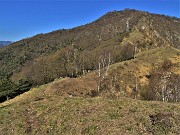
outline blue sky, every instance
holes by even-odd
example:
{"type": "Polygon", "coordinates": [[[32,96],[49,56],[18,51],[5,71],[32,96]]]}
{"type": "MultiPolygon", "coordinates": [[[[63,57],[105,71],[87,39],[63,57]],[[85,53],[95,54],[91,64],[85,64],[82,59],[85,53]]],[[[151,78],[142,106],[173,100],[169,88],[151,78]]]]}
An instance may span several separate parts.
{"type": "Polygon", "coordinates": [[[172,16],[180,17],[180,5],[179,0],[0,0],[0,41],[5,40],[16,41],[28,37],[30,37],[39,33],[45,33],[50,32],[54,30],[65,28],[70,28],[88,23],[93,21],[97,19],[106,13],[110,11],[117,10],[122,10],[126,8],[148,11],[154,13],[164,14],[172,16]]]}

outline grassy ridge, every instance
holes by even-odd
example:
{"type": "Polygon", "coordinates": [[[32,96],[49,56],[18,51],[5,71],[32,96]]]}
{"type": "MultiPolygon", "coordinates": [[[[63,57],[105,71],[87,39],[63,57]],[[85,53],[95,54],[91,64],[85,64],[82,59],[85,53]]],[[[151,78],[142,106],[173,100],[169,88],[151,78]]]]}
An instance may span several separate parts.
{"type": "Polygon", "coordinates": [[[96,134],[134,134],[132,135],[141,134],[180,134],[179,130],[180,124],[180,108],[179,104],[173,104],[158,102],[149,102],[136,100],[125,98],[113,99],[97,97],[95,98],[65,97],[58,96],[55,94],[48,95],[45,91],[47,86],[41,86],[41,87],[32,89],[32,90],[8,102],[0,104],[0,134],[16,134],[20,135],[31,134],[60,134],[64,135],[77,134],[87,134],[91,135],[96,134]]]}

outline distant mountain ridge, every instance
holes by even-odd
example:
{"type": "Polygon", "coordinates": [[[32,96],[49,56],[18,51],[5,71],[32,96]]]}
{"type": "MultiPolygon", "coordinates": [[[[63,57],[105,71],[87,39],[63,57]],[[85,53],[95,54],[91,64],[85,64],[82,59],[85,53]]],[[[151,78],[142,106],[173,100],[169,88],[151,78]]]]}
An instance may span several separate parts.
{"type": "Polygon", "coordinates": [[[0,41],[0,47],[3,47],[8,45],[14,42],[10,41],[0,41]]]}

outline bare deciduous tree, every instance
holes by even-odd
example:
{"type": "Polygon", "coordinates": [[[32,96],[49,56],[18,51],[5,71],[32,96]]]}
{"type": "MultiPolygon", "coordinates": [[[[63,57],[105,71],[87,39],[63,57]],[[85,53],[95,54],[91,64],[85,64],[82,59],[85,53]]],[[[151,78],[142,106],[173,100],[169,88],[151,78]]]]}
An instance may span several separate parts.
{"type": "Polygon", "coordinates": [[[106,77],[109,69],[109,67],[111,63],[111,54],[110,53],[107,55],[102,55],[99,57],[98,68],[98,87],[97,85],[98,89],[97,87],[98,93],[102,90],[102,88],[101,90],[102,86],[102,83],[105,77],[105,75],[106,77]]]}

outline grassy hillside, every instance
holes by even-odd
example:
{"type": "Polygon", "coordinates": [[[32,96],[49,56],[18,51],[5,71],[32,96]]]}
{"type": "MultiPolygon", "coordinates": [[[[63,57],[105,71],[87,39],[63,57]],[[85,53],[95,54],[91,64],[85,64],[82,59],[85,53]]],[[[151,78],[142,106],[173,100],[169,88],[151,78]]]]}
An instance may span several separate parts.
{"type": "Polygon", "coordinates": [[[180,19],[163,15],[151,14],[146,12],[126,9],[127,10],[110,12],[93,22],[88,24],[71,29],[64,29],[45,34],[39,34],[33,37],[22,40],[0,49],[0,103],[0,121],[0,135],[27,135],[47,135],[75,135],[107,135],[111,134],[134,135],[139,135],[143,134],[152,135],[161,135],[169,134],[176,135],[180,134],[180,83],[180,46],[180,19]]]}
{"type": "Polygon", "coordinates": [[[136,99],[132,99],[132,90],[135,85],[135,78],[138,77],[138,84],[141,86],[145,85],[149,83],[149,78],[147,78],[153,66],[158,66],[166,59],[170,59],[174,65],[170,71],[176,74],[179,74],[180,58],[179,50],[172,47],[161,47],[154,49],[141,52],[137,54],[135,59],[125,61],[113,64],[109,68],[107,73],[102,82],[103,86],[105,86],[100,93],[97,92],[98,82],[98,70],[86,74],[75,78],[61,78],[45,85],[35,87],[29,91],[3,103],[0,104],[0,134],[16,134],[21,135],[32,134],[49,134],[68,135],[72,134],[83,135],[97,135],[101,134],[105,135],[113,134],[111,135],[120,134],[125,135],[154,134],[163,135],[168,134],[180,134],[180,107],[179,103],[171,103],[155,101],[141,101],[139,95],[136,99]]]}
{"type": "MultiPolygon", "coordinates": [[[[8,98],[12,98],[17,95],[28,90],[30,86],[35,86],[45,84],[51,82],[60,77],[66,77],[75,78],[87,72],[97,70],[99,67],[99,63],[103,61],[101,68],[118,62],[134,59],[135,54],[139,53],[160,47],[172,46],[179,49],[180,38],[179,37],[180,27],[178,27],[180,23],[179,19],[162,15],[152,14],[147,12],[125,9],[127,10],[110,12],[93,22],[88,24],[71,29],[63,29],[44,34],[39,34],[31,38],[27,38],[0,49],[0,101],[2,102],[8,98]],[[7,89],[6,84],[11,84],[11,87],[7,89]]],[[[145,66],[139,61],[139,65],[145,66]]],[[[127,86],[132,88],[132,83],[131,86],[127,86]]]]}
{"type": "MultiPolygon", "coordinates": [[[[120,62],[110,65],[108,71],[107,68],[109,67],[104,67],[104,69],[101,69],[102,75],[104,75],[104,78],[101,83],[103,88],[102,87],[102,92],[100,95],[104,97],[114,96],[117,97],[121,95],[128,97],[132,97],[132,90],[137,82],[139,89],[143,86],[147,85],[149,84],[149,80],[148,76],[150,75],[150,71],[155,67],[159,66],[163,63],[165,59],[172,61],[173,65],[173,67],[169,71],[173,73],[179,75],[180,71],[180,51],[172,47],[161,47],[159,48],[158,48],[142,52],[137,54],[135,59],[120,62]],[[106,76],[105,74],[105,70],[107,70],[107,74],[106,76]]],[[[97,96],[97,91],[99,83],[98,70],[96,70],[80,76],[76,78],[70,78],[66,77],[63,81],[59,80],[56,80],[50,84],[47,88],[46,92],[52,93],[56,93],[58,95],[65,96],[69,95],[85,97],[90,96],[97,96]]]]}
{"type": "Polygon", "coordinates": [[[125,135],[130,134],[134,135],[141,134],[180,134],[179,130],[180,124],[180,108],[179,104],[174,104],[158,102],[150,102],[135,100],[123,97],[115,99],[105,98],[100,97],[90,98],[70,97],[60,96],[56,94],[48,93],[45,91],[49,84],[31,90],[9,101],[0,104],[0,134],[16,134],[20,135],[31,134],[60,134],[64,135],[77,134],[91,135],[108,134],[123,134],[125,135]]]}

